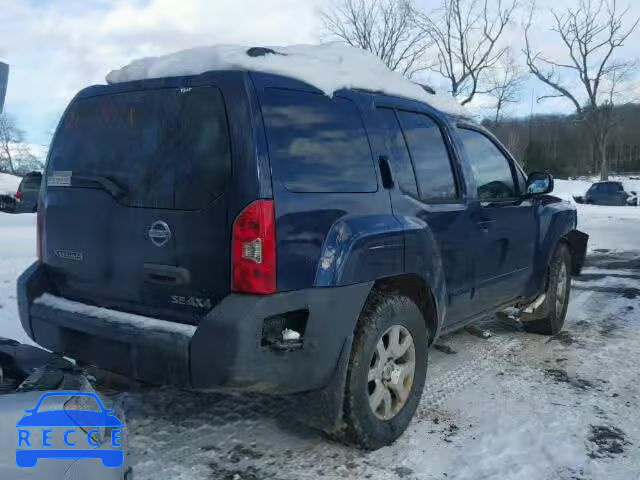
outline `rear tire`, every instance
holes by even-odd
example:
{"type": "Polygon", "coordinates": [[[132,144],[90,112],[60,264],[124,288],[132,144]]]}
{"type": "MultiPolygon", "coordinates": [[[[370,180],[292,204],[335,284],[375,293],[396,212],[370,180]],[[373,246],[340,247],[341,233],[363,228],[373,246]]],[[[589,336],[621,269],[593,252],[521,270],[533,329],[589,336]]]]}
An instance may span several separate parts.
{"type": "Polygon", "coordinates": [[[560,243],[557,247],[548,269],[547,278],[547,284],[545,292],[546,297],[544,302],[534,314],[523,314],[522,318],[523,326],[527,332],[548,335],[555,335],[561,331],[564,325],[569,302],[571,287],[571,255],[569,249],[565,243],[560,243]]]}
{"type": "Polygon", "coordinates": [[[346,426],[346,440],[366,449],[374,450],[390,444],[404,432],[412,419],[419,403],[425,385],[428,356],[428,333],[422,313],[412,300],[399,294],[378,292],[373,294],[361,315],[351,354],[347,377],[344,408],[344,418],[346,426]]]}

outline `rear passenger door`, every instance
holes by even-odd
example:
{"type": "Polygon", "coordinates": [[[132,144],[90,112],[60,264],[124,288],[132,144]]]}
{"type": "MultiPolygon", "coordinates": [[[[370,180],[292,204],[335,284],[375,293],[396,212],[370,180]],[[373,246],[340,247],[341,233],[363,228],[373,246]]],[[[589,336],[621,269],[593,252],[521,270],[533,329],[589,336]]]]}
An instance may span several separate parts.
{"type": "MultiPolygon", "coordinates": [[[[447,290],[447,311],[445,327],[450,326],[470,315],[469,307],[473,286],[475,255],[472,236],[477,232],[463,197],[463,187],[460,181],[459,170],[455,161],[442,124],[432,116],[422,112],[379,107],[377,112],[384,129],[388,156],[394,177],[394,187],[391,193],[393,212],[398,217],[404,217],[406,224],[421,222],[433,233],[441,254],[447,290]]],[[[413,266],[422,263],[418,256],[430,254],[420,250],[421,243],[408,235],[406,239],[406,268],[410,271],[413,266]]]]}
{"type": "Polygon", "coordinates": [[[479,208],[474,210],[480,233],[478,246],[481,253],[478,257],[477,272],[478,299],[474,303],[477,309],[484,310],[491,309],[522,295],[532,271],[538,227],[533,200],[525,197],[523,175],[515,163],[490,136],[478,129],[471,127],[458,128],[458,134],[463,145],[465,154],[474,176],[479,204],[479,208]]]}

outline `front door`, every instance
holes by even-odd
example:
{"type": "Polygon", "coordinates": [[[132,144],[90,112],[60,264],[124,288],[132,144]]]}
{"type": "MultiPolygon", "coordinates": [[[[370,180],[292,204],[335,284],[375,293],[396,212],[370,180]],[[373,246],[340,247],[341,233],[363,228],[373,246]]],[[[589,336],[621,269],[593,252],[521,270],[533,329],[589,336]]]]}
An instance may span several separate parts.
{"type": "Polygon", "coordinates": [[[477,273],[477,299],[473,301],[477,311],[489,310],[499,305],[517,298],[524,293],[527,282],[531,274],[536,245],[537,227],[533,202],[525,197],[523,174],[517,165],[500,145],[484,132],[473,127],[461,128],[457,130],[464,147],[464,152],[473,173],[477,189],[478,206],[475,210],[475,217],[480,234],[477,273]]]}

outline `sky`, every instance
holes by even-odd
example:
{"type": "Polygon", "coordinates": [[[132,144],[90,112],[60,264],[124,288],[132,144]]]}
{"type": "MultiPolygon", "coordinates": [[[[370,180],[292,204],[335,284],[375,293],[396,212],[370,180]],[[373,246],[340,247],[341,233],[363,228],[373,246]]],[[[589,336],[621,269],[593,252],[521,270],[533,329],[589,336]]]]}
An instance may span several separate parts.
{"type": "MultiPolygon", "coordinates": [[[[136,58],[163,54],[194,46],[227,43],[250,45],[284,45],[302,43],[317,43],[325,39],[318,13],[329,5],[329,0],[0,0],[0,60],[10,64],[11,70],[5,110],[16,117],[29,142],[46,145],[66,105],[77,91],[90,84],[103,83],[106,74],[136,58]]],[[[557,41],[548,31],[550,9],[573,5],[575,0],[537,0],[538,8],[534,21],[533,36],[536,46],[554,55],[561,51],[557,41]]],[[[530,100],[547,92],[539,82],[529,78],[522,90],[522,102],[511,109],[511,115],[527,115],[532,109],[535,113],[571,111],[571,106],[562,100],[550,100],[540,105],[530,100]]],[[[523,47],[522,35],[525,12],[521,11],[503,40],[518,51],[523,47]]],[[[629,42],[622,53],[626,56],[640,58],[640,29],[629,42]]],[[[480,98],[472,107],[473,113],[482,114],[488,100],[480,98]]],[[[640,16],[640,1],[627,0],[632,6],[628,17],[640,16]]],[[[435,7],[438,0],[416,0],[426,10],[435,7]]],[[[423,80],[438,87],[440,80],[433,74],[426,74],[423,80]]]]}

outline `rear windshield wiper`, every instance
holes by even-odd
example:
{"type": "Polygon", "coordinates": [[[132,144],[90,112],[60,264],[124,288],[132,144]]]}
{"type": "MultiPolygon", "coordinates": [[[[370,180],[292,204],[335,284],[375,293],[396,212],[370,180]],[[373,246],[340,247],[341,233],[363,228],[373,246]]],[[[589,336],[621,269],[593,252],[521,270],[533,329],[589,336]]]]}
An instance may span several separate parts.
{"type": "Polygon", "coordinates": [[[127,194],[127,190],[123,187],[118,184],[111,179],[105,176],[101,176],[97,175],[95,176],[75,175],[75,173],[72,177],[72,184],[79,181],[80,182],[92,183],[100,185],[103,189],[110,193],[114,198],[119,199],[127,194]]]}

